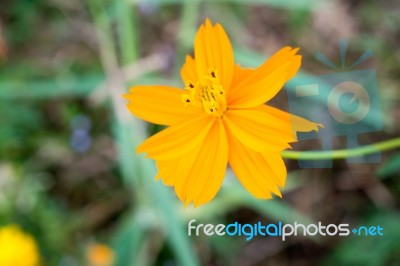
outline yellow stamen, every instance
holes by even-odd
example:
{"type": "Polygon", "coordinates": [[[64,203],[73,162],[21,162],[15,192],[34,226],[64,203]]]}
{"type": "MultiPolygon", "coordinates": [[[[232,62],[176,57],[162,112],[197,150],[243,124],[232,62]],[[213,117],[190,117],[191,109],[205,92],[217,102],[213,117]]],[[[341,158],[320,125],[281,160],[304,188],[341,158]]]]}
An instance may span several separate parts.
{"type": "Polygon", "coordinates": [[[203,107],[204,111],[208,114],[217,117],[222,117],[225,112],[227,108],[227,105],[225,92],[220,82],[217,71],[210,69],[209,71],[209,75],[206,75],[202,81],[195,84],[189,81],[186,82],[185,89],[189,92],[182,95],[182,100],[185,105],[191,104],[195,106],[203,107]]]}

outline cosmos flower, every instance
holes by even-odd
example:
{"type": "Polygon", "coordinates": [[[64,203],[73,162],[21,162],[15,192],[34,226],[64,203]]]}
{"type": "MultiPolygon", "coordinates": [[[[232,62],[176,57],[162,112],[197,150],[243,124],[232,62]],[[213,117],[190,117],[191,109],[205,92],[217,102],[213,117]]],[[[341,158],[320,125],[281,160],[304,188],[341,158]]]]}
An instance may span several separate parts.
{"type": "Polygon", "coordinates": [[[4,227],[0,228],[0,265],[9,266],[35,266],[39,265],[39,254],[37,246],[35,240],[29,235],[23,232],[18,226],[14,225],[9,225],[4,227]]]}
{"type": "Polygon", "coordinates": [[[115,259],[115,255],[113,250],[109,247],[103,244],[97,243],[92,243],[88,248],[86,255],[89,266],[109,266],[114,265],[115,259]]]}
{"type": "Polygon", "coordinates": [[[318,130],[319,125],[265,104],[281,90],[285,82],[295,75],[301,64],[301,56],[297,54],[299,48],[283,47],[267,61],[256,69],[244,68],[234,64],[233,50],[227,34],[220,24],[213,25],[207,18],[205,24],[201,25],[196,35],[194,46],[194,58],[187,56],[186,61],[181,70],[181,76],[186,88],[182,89],[162,85],[146,86],[134,86],[124,97],[129,100],[127,107],[133,114],[146,121],[168,127],[145,141],[137,148],[137,153],[146,153],[148,157],[155,160],[158,170],[157,179],[161,178],[166,185],[173,186],[179,199],[187,205],[192,202],[197,206],[208,202],[215,197],[222,184],[228,164],[244,187],[258,199],[271,199],[273,194],[282,197],[279,188],[284,188],[287,172],[280,152],[291,147],[289,143],[296,141],[296,131],[305,131],[318,130]]]}

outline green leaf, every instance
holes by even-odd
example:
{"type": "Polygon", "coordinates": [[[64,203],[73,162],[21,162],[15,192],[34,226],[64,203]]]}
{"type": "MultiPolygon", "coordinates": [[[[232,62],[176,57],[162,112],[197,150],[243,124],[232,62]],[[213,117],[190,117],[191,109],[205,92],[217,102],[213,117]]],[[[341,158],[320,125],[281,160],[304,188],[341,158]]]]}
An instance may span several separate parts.
{"type": "Polygon", "coordinates": [[[388,177],[392,175],[399,174],[400,172],[400,153],[397,153],[389,159],[378,169],[377,173],[378,177],[383,178],[381,179],[388,177]]]}
{"type": "Polygon", "coordinates": [[[93,91],[104,81],[104,77],[101,75],[89,75],[87,76],[61,79],[47,80],[6,80],[0,82],[0,99],[12,100],[17,99],[44,99],[67,96],[77,96],[81,97],[87,95],[93,91]]]}
{"type": "MultiPolygon", "coordinates": [[[[313,0],[288,0],[284,1],[280,0],[214,0],[212,1],[202,1],[208,3],[213,4],[216,2],[227,3],[240,4],[248,6],[249,5],[262,5],[285,9],[302,10],[309,10],[319,8],[324,5],[326,5],[327,1],[319,0],[321,1],[313,0]]],[[[159,5],[174,4],[180,4],[184,2],[184,0],[159,0],[154,2],[159,5]]],[[[133,3],[138,4],[145,4],[148,2],[145,0],[134,0],[133,3]]]]}
{"type": "Polygon", "coordinates": [[[376,211],[371,217],[365,220],[365,222],[358,225],[351,225],[357,228],[359,226],[379,226],[383,228],[383,236],[349,236],[346,238],[342,238],[342,242],[327,259],[324,264],[327,265],[379,265],[396,265],[400,258],[399,254],[400,244],[399,246],[400,232],[398,229],[400,219],[400,215],[396,212],[376,211]]]}
{"type": "Polygon", "coordinates": [[[124,65],[129,64],[136,60],[138,58],[139,52],[137,40],[137,34],[136,29],[138,28],[136,24],[135,19],[133,7],[128,0],[120,0],[115,2],[117,13],[116,19],[118,20],[118,34],[122,55],[122,61],[124,65]]]}

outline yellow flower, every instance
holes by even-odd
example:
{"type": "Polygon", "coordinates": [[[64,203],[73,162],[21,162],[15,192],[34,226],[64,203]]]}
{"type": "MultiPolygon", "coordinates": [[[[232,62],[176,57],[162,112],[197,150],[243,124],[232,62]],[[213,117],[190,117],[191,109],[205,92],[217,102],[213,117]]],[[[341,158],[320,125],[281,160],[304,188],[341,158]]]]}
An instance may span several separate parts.
{"type": "Polygon", "coordinates": [[[0,266],[37,266],[39,263],[39,254],[37,246],[35,241],[33,237],[23,232],[18,226],[14,225],[10,225],[0,229],[0,266]]]}
{"type": "Polygon", "coordinates": [[[195,206],[206,203],[212,199],[220,189],[228,163],[243,186],[257,198],[264,199],[272,198],[271,193],[281,196],[279,189],[284,187],[287,171],[279,152],[291,146],[287,143],[296,142],[295,131],[306,131],[317,130],[319,125],[264,104],[274,97],[281,89],[286,81],[295,75],[301,64],[301,56],[296,54],[299,48],[284,47],[276,53],[267,61],[256,69],[243,68],[234,64],[233,50],[229,38],[220,24],[213,25],[207,18],[205,25],[201,25],[196,35],[194,47],[194,59],[188,55],[180,72],[185,86],[184,90],[167,86],[135,86],[124,97],[129,100],[127,107],[135,115],[149,122],[170,126],[145,141],[137,149],[138,153],[147,153],[148,157],[154,159],[158,168],[158,173],[156,179],[161,178],[166,185],[174,186],[177,197],[187,205],[193,201],[195,206]]]}
{"type": "Polygon", "coordinates": [[[96,243],[95,244],[91,244],[88,249],[87,252],[86,256],[90,266],[110,266],[114,264],[115,255],[113,250],[107,246],[102,244],[96,243]]]}

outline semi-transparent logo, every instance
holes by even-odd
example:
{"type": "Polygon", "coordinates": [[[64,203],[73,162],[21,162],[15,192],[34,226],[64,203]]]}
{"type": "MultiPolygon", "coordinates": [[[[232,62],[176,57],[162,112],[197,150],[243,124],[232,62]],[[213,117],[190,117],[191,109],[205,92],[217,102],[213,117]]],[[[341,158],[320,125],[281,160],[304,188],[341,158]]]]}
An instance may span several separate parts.
{"type": "MultiPolygon", "coordinates": [[[[376,76],[376,71],[372,69],[358,69],[360,64],[372,56],[371,50],[367,50],[357,59],[353,62],[346,58],[347,42],[341,41],[339,45],[341,65],[335,64],[319,51],[315,58],[322,64],[320,68],[325,68],[332,73],[316,76],[300,75],[289,82],[287,92],[288,92],[289,108],[290,112],[316,122],[324,124],[325,128],[320,129],[319,133],[298,133],[298,140],[305,140],[318,139],[320,144],[319,150],[328,151],[333,150],[333,140],[339,136],[345,136],[346,144],[343,148],[352,149],[360,146],[359,138],[360,134],[382,130],[382,124],[376,76]]],[[[331,160],[323,160],[307,161],[299,160],[299,166],[303,168],[329,168],[333,165],[331,160]]],[[[349,158],[348,163],[375,163],[380,161],[380,152],[371,155],[349,158]]]]}

